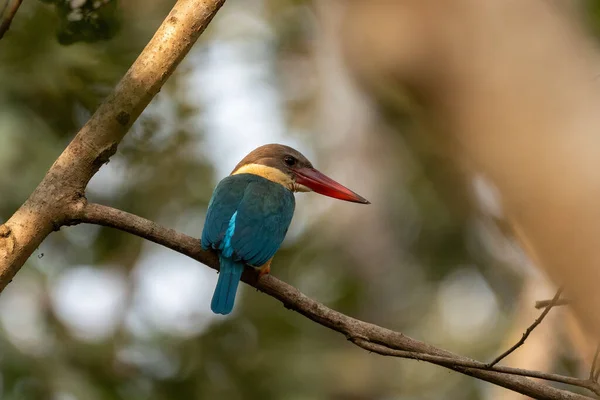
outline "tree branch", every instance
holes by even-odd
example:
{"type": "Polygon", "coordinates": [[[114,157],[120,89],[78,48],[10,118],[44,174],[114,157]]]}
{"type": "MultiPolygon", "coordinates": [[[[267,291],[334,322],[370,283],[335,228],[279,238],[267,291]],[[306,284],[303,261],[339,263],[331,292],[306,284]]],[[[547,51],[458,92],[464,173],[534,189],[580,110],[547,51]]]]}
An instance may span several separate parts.
{"type": "Polygon", "coordinates": [[[178,0],[153,37],[112,93],[100,106],[52,166],[42,181],[26,201],[4,225],[0,225],[0,292],[9,283],[20,268],[48,234],[57,229],[65,222],[65,214],[84,206],[84,192],[88,182],[98,170],[116,151],[118,145],[131,126],[175,69],[210,22],[225,0],[178,0]]]}
{"type": "MultiPolygon", "coordinates": [[[[540,309],[545,308],[550,304],[551,304],[553,300],[549,299],[550,300],[542,300],[536,301],[535,306],[536,309],[540,309]]],[[[569,305],[569,300],[567,299],[559,299],[554,305],[554,307],[561,306],[569,305]]]]}
{"type": "MultiPolygon", "coordinates": [[[[391,330],[358,320],[335,311],[308,297],[295,288],[270,275],[263,276],[259,281],[256,271],[246,268],[242,277],[243,281],[283,303],[285,307],[299,313],[323,326],[343,334],[354,344],[364,349],[383,355],[426,361],[493,383],[537,399],[589,399],[589,397],[554,388],[548,385],[524,378],[525,376],[569,384],[588,389],[600,395],[600,386],[595,382],[559,375],[499,366],[489,368],[487,364],[448,352],[391,330]]],[[[216,270],[220,269],[216,253],[201,251],[199,240],[140,217],[120,210],[96,204],[88,204],[72,213],[66,224],[90,223],[115,228],[139,236],[188,256],[216,270]]]]}
{"type": "Polygon", "coordinates": [[[23,0],[11,0],[6,0],[7,2],[3,9],[1,14],[0,12],[0,17],[4,17],[3,18],[0,24],[0,39],[2,39],[4,35],[8,30],[23,0]],[[6,16],[4,14],[6,10],[6,16]]]}
{"type": "Polygon", "coordinates": [[[517,349],[524,344],[526,340],[534,329],[538,326],[550,311],[557,303],[564,288],[559,288],[553,298],[540,315],[526,330],[519,341],[504,352],[498,356],[492,361],[488,365],[487,363],[488,367],[492,367],[512,353],[517,349]]]}
{"type": "Polygon", "coordinates": [[[500,366],[489,367],[488,364],[473,360],[460,360],[450,357],[443,357],[414,352],[396,350],[392,350],[387,347],[357,339],[354,343],[367,350],[383,355],[424,361],[443,366],[456,370],[456,367],[461,367],[490,370],[507,374],[541,379],[556,382],[582,387],[588,389],[596,394],[600,394],[600,386],[590,381],[577,378],[531,370],[500,366]]]}

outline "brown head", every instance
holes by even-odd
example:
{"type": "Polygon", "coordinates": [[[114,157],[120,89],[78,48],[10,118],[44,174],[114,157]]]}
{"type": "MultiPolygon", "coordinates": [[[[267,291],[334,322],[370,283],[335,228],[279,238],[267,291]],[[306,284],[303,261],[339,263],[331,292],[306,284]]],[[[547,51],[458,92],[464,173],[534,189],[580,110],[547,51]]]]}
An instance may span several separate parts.
{"type": "Polygon", "coordinates": [[[299,152],[291,147],[279,144],[269,144],[256,148],[239,162],[230,175],[246,173],[258,175],[282,185],[295,192],[307,192],[311,191],[342,200],[366,204],[370,204],[367,200],[323,174],[314,168],[311,162],[299,152]]]}

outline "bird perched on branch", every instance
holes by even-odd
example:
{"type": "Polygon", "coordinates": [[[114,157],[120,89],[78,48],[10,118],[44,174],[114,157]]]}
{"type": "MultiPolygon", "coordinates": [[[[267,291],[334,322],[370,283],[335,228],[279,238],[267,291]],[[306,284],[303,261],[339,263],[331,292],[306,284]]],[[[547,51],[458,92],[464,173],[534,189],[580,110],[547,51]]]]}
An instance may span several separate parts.
{"type": "Polygon", "coordinates": [[[228,314],[232,311],[239,282],[245,265],[260,269],[259,276],[269,273],[272,258],[283,241],[293,216],[295,205],[294,192],[314,192],[342,200],[365,204],[370,204],[367,200],[318,171],[312,165],[302,154],[290,147],[278,144],[269,144],[260,147],[248,154],[234,169],[232,173],[218,184],[209,203],[201,243],[203,250],[213,249],[219,253],[220,273],[211,304],[211,310],[218,314],[228,314]]]}

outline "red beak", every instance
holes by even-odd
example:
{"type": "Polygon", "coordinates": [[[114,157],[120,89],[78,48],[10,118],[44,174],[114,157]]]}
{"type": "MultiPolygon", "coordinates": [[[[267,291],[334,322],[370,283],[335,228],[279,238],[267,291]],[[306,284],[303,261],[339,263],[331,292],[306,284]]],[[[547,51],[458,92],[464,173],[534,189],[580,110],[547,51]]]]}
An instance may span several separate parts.
{"type": "Polygon", "coordinates": [[[370,202],[361,196],[328,177],[314,168],[300,168],[293,171],[296,173],[296,182],[309,188],[317,193],[342,200],[347,201],[365,204],[370,204],[370,202]]]}

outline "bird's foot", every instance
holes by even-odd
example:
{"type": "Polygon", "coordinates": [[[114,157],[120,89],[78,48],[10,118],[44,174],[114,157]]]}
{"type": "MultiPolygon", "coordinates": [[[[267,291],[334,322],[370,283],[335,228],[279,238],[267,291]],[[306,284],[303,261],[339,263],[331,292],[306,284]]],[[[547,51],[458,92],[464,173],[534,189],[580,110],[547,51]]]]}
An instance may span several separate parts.
{"type": "Polygon", "coordinates": [[[259,279],[263,276],[270,273],[270,262],[264,265],[259,269],[259,273],[258,278],[259,279]]]}

